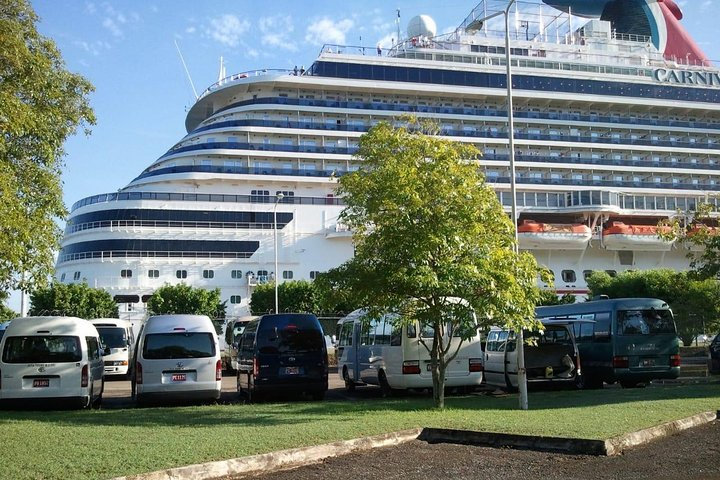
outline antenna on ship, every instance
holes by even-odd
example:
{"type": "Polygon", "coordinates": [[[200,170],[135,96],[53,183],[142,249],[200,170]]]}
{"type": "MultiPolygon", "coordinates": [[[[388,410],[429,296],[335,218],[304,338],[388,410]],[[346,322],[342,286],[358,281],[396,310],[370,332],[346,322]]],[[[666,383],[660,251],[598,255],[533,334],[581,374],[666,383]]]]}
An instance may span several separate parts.
{"type": "Polygon", "coordinates": [[[196,100],[198,99],[198,95],[188,69],[178,45],[177,41],[175,40],[174,42],[184,68],[194,94],[196,100]]]}
{"type": "Polygon", "coordinates": [[[401,40],[400,37],[401,33],[400,22],[400,9],[397,9],[397,16],[396,20],[397,32],[397,42],[399,46],[401,40]]]}
{"type": "Polygon", "coordinates": [[[226,78],[226,71],[223,58],[221,55],[220,60],[220,67],[219,74],[218,83],[221,83],[224,78],[226,78]]]}

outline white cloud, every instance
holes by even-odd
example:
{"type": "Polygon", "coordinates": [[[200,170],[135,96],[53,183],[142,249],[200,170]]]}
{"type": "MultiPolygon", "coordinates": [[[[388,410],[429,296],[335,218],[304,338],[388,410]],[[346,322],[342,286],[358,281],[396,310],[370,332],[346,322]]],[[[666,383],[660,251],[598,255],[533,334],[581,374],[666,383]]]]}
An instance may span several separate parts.
{"type": "Polygon", "coordinates": [[[210,19],[210,27],[206,28],[206,35],[224,45],[231,47],[235,47],[239,44],[241,36],[251,27],[247,20],[240,20],[237,16],[230,14],[226,14],[216,18],[210,19]]]}
{"type": "Polygon", "coordinates": [[[102,26],[110,32],[113,36],[118,37],[123,37],[123,33],[119,26],[115,22],[112,18],[106,17],[102,22],[102,26]]]}
{"type": "Polygon", "coordinates": [[[295,30],[290,16],[276,15],[278,16],[264,17],[260,19],[258,24],[261,34],[261,44],[273,47],[293,51],[297,51],[298,47],[290,38],[290,34],[295,30]]]}
{"type": "Polygon", "coordinates": [[[305,40],[312,44],[318,45],[327,44],[333,44],[344,45],[346,42],[346,33],[354,26],[354,22],[349,19],[344,19],[336,22],[326,17],[324,17],[308,26],[305,40]]]}
{"type": "Polygon", "coordinates": [[[194,34],[196,31],[196,27],[194,26],[190,26],[185,29],[185,33],[190,34],[194,34]]]}
{"type": "Polygon", "coordinates": [[[72,43],[81,49],[86,52],[94,56],[99,56],[104,50],[108,50],[112,47],[107,42],[98,40],[94,42],[89,42],[77,40],[72,43]]]}

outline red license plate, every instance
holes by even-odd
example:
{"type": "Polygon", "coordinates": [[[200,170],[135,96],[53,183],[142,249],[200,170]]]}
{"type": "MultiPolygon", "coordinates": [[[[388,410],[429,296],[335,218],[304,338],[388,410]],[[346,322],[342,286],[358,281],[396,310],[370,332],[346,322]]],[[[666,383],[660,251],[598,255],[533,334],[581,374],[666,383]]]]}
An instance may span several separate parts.
{"type": "Polygon", "coordinates": [[[33,388],[40,388],[49,387],[50,385],[50,380],[48,379],[34,379],[33,382],[33,388]]]}
{"type": "Polygon", "coordinates": [[[172,374],[171,380],[174,382],[182,382],[186,381],[186,374],[182,373],[184,374],[172,374]]]}
{"type": "Polygon", "coordinates": [[[299,367],[286,367],[285,370],[285,374],[290,375],[295,375],[299,374],[299,367]]]}

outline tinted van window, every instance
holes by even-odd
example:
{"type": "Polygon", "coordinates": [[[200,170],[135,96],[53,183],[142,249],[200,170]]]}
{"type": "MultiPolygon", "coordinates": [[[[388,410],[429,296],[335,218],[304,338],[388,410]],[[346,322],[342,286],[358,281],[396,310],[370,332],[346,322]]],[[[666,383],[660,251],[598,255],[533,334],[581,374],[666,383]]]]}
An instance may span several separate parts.
{"type": "Polygon", "coordinates": [[[196,333],[185,332],[181,333],[170,333],[148,334],[145,339],[143,354],[144,359],[165,359],[188,358],[203,358],[215,356],[215,346],[213,334],[209,333],[196,333]]]}
{"type": "Polygon", "coordinates": [[[78,362],[82,360],[82,351],[79,337],[71,336],[23,336],[19,337],[8,337],[5,342],[5,347],[3,353],[3,362],[8,363],[42,363],[65,362],[78,362]]]}
{"type": "Polygon", "coordinates": [[[257,336],[257,347],[261,353],[281,353],[292,352],[299,353],[322,352],[325,345],[322,330],[315,316],[295,315],[289,316],[277,315],[265,319],[260,324],[257,336]]]}
{"type": "Polygon", "coordinates": [[[125,329],[117,327],[97,327],[102,342],[105,347],[114,348],[124,348],[128,346],[127,337],[125,329]]]}
{"type": "Polygon", "coordinates": [[[618,311],[617,315],[618,331],[624,335],[633,335],[640,334],[644,335],[653,334],[676,334],[675,325],[670,311],[666,310],[652,310],[636,310],[618,311]]]}

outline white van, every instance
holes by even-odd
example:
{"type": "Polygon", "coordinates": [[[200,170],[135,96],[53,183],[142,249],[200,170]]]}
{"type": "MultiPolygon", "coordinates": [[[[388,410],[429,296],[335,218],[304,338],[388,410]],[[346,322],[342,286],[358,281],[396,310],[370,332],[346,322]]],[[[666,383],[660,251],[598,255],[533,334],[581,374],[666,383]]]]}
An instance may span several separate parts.
{"type": "Polygon", "coordinates": [[[98,330],[104,352],[104,370],[106,376],[124,376],[129,378],[130,374],[130,367],[133,357],[135,343],[135,339],[131,322],[123,320],[111,318],[92,319],[91,322],[98,330]]]}
{"type": "Polygon", "coordinates": [[[73,317],[28,317],[14,319],[8,327],[0,343],[0,402],[11,404],[23,404],[34,401],[46,407],[59,399],[82,407],[97,406],[101,403],[104,386],[104,375],[99,336],[96,328],[88,321],[73,317]]]}
{"type": "MultiPolygon", "coordinates": [[[[426,327],[421,329],[417,323],[401,327],[393,322],[397,315],[388,314],[378,319],[367,319],[364,311],[356,310],[338,322],[339,336],[337,349],[338,365],[338,373],[344,381],[347,390],[352,390],[358,385],[379,385],[387,396],[394,388],[396,390],[433,388],[430,354],[420,340],[431,346],[434,335],[433,329],[426,327]]],[[[446,387],[476,388],[483,382],[483,370],[481,340],[476,328],[474,337],[463,341],[457,354],[446,370],[446,387]]],[[[455,352],[462,339],[454,335],[451,341],[450,352],[455,352]]]]}
{"type": "Polygon", "coordinates": [[[145,323],[139,335],[132,386],[136,401],[140,403],[146,400],[172,399],[189,400],[218,400],[221,392],[222,362],[218,339],[215,327],[209,317],[202,315],[161,315],[150,317],[145,323]]]}
{"type": "MultiPolygon", "coordinates": [[[[525,331],[524,338],[528,343],[524,348],[525,366],[528,384],[565,384],[582,388],[582,380],[580,358],[572,327],[567,321],[543,320],[543,330],[533,332],[525,331]]],[[[485,350],[485,378],[488,385],[514,391],[518,386],[518,364],[515,331],[494,327],[488,332],[485,350]]]]}

